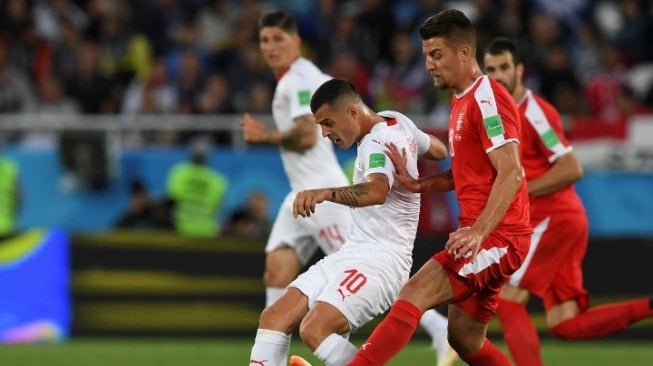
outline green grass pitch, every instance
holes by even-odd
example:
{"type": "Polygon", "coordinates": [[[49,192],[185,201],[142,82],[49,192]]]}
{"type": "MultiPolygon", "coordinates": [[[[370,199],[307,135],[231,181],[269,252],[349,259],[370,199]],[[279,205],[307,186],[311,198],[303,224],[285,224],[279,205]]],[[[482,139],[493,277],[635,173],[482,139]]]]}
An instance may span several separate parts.
{"type": "MultiPolygon", "coordinates": [[[[216,366],[247,365],[252,339],[238,339],[212,338],[162,339],[120,338],[81,338],[58,344],[24,345],[0,345],[0,365],[13,366],[148,366],[216,366]]],[[[636,366],[653,365],[653,340],[626,341],[622,340],[604,340],[602,341],[578,342],[544,341],[542,350],[545,364],[560,366],[583,366],[620,365],[636,366]]],[[[393,366],[408,366],[435,365],[434,356],[426,340],[415,339],[396,357],[388,365],[393,366]]],[[[291,353],[304,356],[316,365],[320,365],[305,346],[295,340],[291,348],[291,353]]],[[[460,362],[456,365],[464,365],[460,362]]]]}

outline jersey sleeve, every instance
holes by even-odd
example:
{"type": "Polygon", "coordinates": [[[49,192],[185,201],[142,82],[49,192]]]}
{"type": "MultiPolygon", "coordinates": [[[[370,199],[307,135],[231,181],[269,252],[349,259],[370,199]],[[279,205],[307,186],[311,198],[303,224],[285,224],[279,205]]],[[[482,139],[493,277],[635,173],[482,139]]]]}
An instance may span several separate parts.
{"type": "Polygon", "coordinates": [[[289,88],[287,89],[290,111],[290,115],[293,120],[296,118],[306,115],[312,115],[310,108],[310,103],[314,90],[312,84],[305,79],[294,75],[289,81],[289,88]]]}
{"type": "Polygon", "coordinates": [[[519,142],[520,131],[518,110],[512,98],[508,92],[504,90],[498,89],[497,84],[492,84],[488,77],[484,77],[474,94],[474,101],[471,112],[479,123],[480,139],[487,154],[509,142],[519,142]]]}
{"type": "Polygon", "coordinates": [[[380,138],[378,135],[369,135],[361,145],[359,150],[360,158],[363,164],[363,176],[365,177],[371,174],[376,173],[384,174],[388,177],[389,185],[391,188],[394,183],[394,179],[393,172],[396,170],[390,158],[385,153],[385,139],[380,138]]]}
{"type": "Polygon", "coordinates": [[[540,98],[532,96],[526,108],[525,115],[530,125],[538,137],[540,148],[547,158],[550,163],[572,151],[572,147],[564,135],[562,123],[559,115],[553,107],[540,98]]]}

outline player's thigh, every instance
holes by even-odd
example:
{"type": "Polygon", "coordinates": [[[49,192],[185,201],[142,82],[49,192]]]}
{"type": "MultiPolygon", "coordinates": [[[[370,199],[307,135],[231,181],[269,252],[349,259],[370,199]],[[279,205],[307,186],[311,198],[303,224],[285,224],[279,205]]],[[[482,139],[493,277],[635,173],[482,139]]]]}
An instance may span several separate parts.
{"type": "Polygon", "coordinates": [[[449,274],[440,263],[431,257],[408,281],[402,288],[397,299],[408,301],[424,311],[430,308],[449,302],[453,296],[453,291],[449,279],[449,274]]]}
{"type": "Polygon", "coordinates": [[[282,248],[290,248],[294,251],[297,258],[302,265],[306,264],[318,249],[317,244],[310,229],[308,227],[306,222],[301,218],[294,218],[292,215],[292,196],[288,195],[282,204],[272,227],[265,250],[267,254],[282,248]]]}
{"type": "Polygon", "coordinates": [[[273,251],[266,254],[264,280],[266,286],[273,287],[286,287],[300,272],[302,265],[298,258],[294,249],[289,247],[280,247],[273,251]]]}
{"type": "Polygon", "coordinates": [[[331,334],[344,334],[350,332],[350,327],[349,322],[339,310],[330,304],[321,301],[317,301],[312,309],[307,313],[300,326],[300,335],[303,341],[314,350],[325,339],[331,334]]]}

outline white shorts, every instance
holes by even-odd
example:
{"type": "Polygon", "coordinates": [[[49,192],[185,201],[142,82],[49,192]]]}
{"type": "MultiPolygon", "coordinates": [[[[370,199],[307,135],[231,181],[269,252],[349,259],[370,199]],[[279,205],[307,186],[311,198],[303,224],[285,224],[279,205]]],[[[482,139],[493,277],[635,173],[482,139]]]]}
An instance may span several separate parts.
{"type": "Polygon", "coordinates": [[[302,264],[306,264],[314,254],[319,247],[327,255],[337,251],[345,242],[348,232],[351,219],[350,208],[330,202],[322,202],[316,206],[316,212],[307,218],[301,217],[294,218],[292,212],[292,205],[297,192],[290,192],[285,198],[281,205],[271,231],[265,250],[268,253],[282,247],[287,246],[293,248],[302,264]]]}
{"type": "Polygon", "coordinates": [[[288,286],[296,288],[308,297],[309,308],[313,307],[316,301],[326,302],[338,309],[349,322],[352,333],[378,315],[386,311],[395,300],[401,287],[408,279],[412,262],[412,258],[373,244],[356,244],[346,245],[339,251],[324,258],[312,266],[288,286]]]}

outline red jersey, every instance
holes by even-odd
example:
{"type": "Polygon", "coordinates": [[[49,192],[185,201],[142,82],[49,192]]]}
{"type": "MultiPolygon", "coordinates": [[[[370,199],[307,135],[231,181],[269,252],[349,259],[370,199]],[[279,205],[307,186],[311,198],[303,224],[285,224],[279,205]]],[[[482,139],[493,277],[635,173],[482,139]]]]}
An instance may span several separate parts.
{"type": "MultiPolygon", "coordinates": [[[[461,226],[472,226],[486,205],[497,173],[487,154],[507,143],[518,143],[521,130],[519,114],[516,104],[509,93],[499,84],[484,74],[476,80],[466,91],[452,97],[451,114],[449,124],[449,147],[452,160],[452,171],[456,194],[461,212],[459,219],[461,226]]],[[[532,231],[530,224],[528,198],[525,179],[497,228],[518,235],[529,235],[532,231]]]]}
{"type": "MultiPolygon", "coordinates": [[[[526,94],[518,104],[522,119],[522,163],[524,167],[527,181],[539,177],[547,172],[558,158],[572,151],[572,147],[564,135],[560,117],[555,108],[542,98],[527,90],[526,94]]],[[[550,194],[530,198],[530,206],[531,216],[537,213],[538,218],[553,212],[585,211],[583,206],[572,185],[550,194]]]]}

